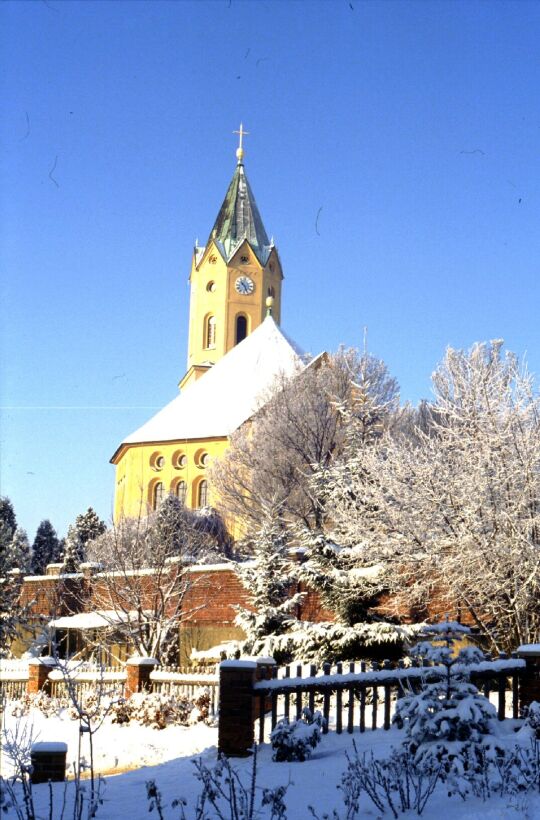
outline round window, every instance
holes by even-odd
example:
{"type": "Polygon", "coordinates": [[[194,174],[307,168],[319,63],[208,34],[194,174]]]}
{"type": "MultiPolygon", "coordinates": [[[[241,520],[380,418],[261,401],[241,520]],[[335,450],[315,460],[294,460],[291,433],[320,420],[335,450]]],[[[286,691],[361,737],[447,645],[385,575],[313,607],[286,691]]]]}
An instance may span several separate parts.
{"type": "Polygon", "coordinates": [[[181,469],[186,467],[187,463],[187,456],[184,452],[180,451],[176,451],[173,455],[172,460],[173,466],[177,469],[181,469]]]}
{"type": "Polygon", "coordinates": [[[160,452],[156,452],[151,455],[150,461],[151,468],[157,471],[162,470],[165,465],[165,458],[160,452]]]}
{"type": "Polygon", "coordinates": [[[201,454],[200,459],[200,466],[205,467],[209,464],[210,458],[209,454],[205,452],[205,453],[201,454]]]}
{"type": "Polygon", "coordinates": [[[217,262],[217,256],[215,255],[211,255],[209,258],[209,263],[212,264],[216,264],[217,262]]]}
{"type": "Polygon", "coordinates": [[[216,283],[213,281],[209,281],[206,287],[206,289],[208,292],[212,292],[212,293],[216,291],[216,283]]]}

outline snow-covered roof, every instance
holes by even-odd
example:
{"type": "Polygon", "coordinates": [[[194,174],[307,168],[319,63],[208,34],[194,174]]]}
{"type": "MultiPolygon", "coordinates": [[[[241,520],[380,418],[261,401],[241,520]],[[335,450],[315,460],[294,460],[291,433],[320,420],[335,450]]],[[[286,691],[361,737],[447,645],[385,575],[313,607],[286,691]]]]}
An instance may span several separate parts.
{"type": "Polygon", "coordinates": [[[77,629],[83,630],[96,629],[110,627],[116,624],[125,623],[129,620],[136,620],[136,612],[125,613],[113,610],[94,610],[96,611],[79,613],[69,616],[64,616],[54,619],[49,622],[48,626],[52,628],[77,629]]]}
{"type": "Polygon", "coordinates": [[[209,438],[228,436],[257,411],[264,402],[264,396],[280,374],[291,375],[303,367],[303,351],[287,337],[277,325],[272,317],[268,315],[261,325],[231,350],[200,378],[189,386],[140,428],[126,438],[122,444],[209,438]]]}

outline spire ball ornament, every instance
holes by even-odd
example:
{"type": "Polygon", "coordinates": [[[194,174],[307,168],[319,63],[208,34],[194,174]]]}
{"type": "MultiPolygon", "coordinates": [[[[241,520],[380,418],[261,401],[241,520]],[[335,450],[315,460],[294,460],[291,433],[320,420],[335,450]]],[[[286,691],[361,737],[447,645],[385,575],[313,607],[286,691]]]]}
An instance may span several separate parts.
{"type": "Polygon", "coordinates": [[[271,316],[274,303],[274,297],[268,295],[265,302],[266,306],[266,314],[267,316],[271,316]]]}
{"type": "Polygon", "coordinates": [[[240,129],[232,133],[239,134],[239,146],[236,151],[236,155],[238,164],[243,164],[244,153],[243,144],[243,137],[249,134],[250,132],[244,131],[242,122],[240,125],[240,129]]]}

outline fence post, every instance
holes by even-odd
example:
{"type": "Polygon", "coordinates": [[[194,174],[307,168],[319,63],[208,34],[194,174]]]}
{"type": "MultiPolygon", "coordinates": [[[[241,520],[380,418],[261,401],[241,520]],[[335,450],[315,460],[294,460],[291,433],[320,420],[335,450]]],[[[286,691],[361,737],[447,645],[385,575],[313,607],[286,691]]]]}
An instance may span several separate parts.
{"type": "Polygon", "coordinates": [[[56,667],[56,662],[54,658],[49,656],[37,658],[31,659],[28,664],[27,694],[36,694],[40,691],[48,689],[48,679],[49,673],[56,667]]]}
{"type": "Polygon", "coordinates": [[[534,701],[540,702],[540,644],[528,644],[518,647],[516,655],[520,658],[524,659],[526,663],[526,667],[519,676],[519,710],[522,715],[523,709],[534,701]]]}
{"type": "Polygon", "coordinates": [[[257,671],[257,663],[253,661],[230,660],[221,662],[219,667],[220,685],[220,696],[218,738],[218,752],[233,757],[244,757],[250,755],[255,739],[254,733],[253,708],[254,687],[257,671]]]}
{"type": "Polygon", "coordinates": [[[129,698],[132,694],[144,691],[150,691],[151,687],[150,676],[151,673],[160,662],[154,658],[133,656],[126,661],[126,680],[124,692],[124,697],[129,698]]]}

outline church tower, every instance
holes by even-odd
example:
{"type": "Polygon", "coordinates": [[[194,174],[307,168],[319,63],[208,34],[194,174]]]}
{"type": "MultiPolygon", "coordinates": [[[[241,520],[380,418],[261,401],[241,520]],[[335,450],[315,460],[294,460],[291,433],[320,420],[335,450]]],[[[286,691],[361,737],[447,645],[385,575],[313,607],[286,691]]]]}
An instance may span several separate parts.
{"type": "MultiPolygon", "coordinates": [[[[190,310],[187,371],[180,384],[180,394],[120,443],[110,461],[116,466],[114,517],[116,521],[143,516],[155,511],[166,495],[173,494],[190,509],[203,509],[216,504],[208,469],[212,461],[221,457],[228,448],[231,435],[257,413],[278,376],[296,374],[303,366],[302,352],[280,329],[282,269],[277,251],[267,234],[244,169],[243,130],[241,125],[236,169],[205,247],[195,247],[190,276],[190,310]]],[[[235,521],[228,521],[230,532],[235,533],[235,521]]]]}
{"type": "Polygon", "coordinates": [[[205,247],[194,247],[190,277],[190,309],[187,372],[179,385],[182,389],[194,381],[260,325],[270,308],[276,323],[280,323],[282,268],[276,248],[266,232],[253,193],[245,172],[243,138],[247,133],[240,124],[236,169],[205,247]]]}

